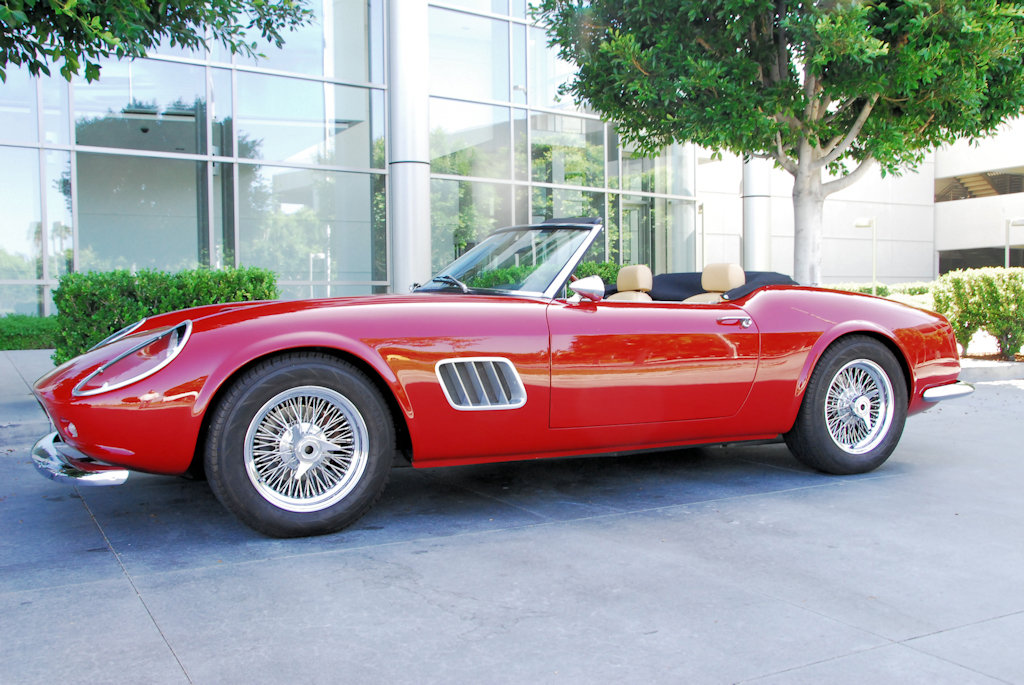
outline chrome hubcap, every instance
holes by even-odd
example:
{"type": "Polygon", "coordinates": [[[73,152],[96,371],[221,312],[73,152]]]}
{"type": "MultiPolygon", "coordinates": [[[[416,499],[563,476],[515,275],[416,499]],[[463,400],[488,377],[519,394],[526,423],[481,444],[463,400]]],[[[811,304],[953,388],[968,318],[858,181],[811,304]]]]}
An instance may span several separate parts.
{"type": "Polygon", "coordinates": [[[827,392],[824,409],[826,425],[830,436],[837,446],[851,454],[862,454],[875,448],[887,435],[893,416],[893,388],[888,376],[880,366],[871,360],[862,359],[849,362],[834,376],[827,392]]]}
{"type": "Polygon", "coordinates": [[[301,386],[280,393],[263,405],[250,423],[245,439],[244,462],[250,481],[262,497],[279,508],[296,512],[312,512],[327,508],[346,497],[358,482],[366,466],[369,440],[366,425],[356,407],[344,396],[331,389],[317,386],[301,386]]]}

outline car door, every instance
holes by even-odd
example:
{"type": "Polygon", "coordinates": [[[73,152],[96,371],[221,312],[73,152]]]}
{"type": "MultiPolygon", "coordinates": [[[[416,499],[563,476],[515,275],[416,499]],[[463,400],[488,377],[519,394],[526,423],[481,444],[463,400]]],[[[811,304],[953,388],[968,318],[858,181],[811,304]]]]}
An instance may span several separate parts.
{"type": "Polygon", "coordinates": [[[760,342],[756,324],[743,309],[730,303],[693,305],[657,302],[639,303],[611,301],[573,303],[557,300],[548,307],[551,373],[551,428],[603,426],[718,418],[736,415],[748,395],[758,366],[760,342]]]}

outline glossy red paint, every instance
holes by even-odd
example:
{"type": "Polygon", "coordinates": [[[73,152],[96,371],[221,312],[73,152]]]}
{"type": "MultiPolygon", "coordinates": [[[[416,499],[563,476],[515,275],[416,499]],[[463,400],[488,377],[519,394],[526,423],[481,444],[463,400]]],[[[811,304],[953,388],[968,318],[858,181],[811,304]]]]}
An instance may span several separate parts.
{"type": "Polygon", "coordinates": [[[201,455],[204,422],[221,393],[241,371],[259,359],[291,350],[325,349],[356,363],[376,380],[395,408],[395,421],[407,428],[414,466],[434,466],[655,448],[678,445],[771,438],[790,430],[815,364],[827,347],[845,334],[868,334],[887,343],[906,370],[911,414],[926,407],[920,396],[926,389],[956,381],[960,367],[949,324],[940,316],[876,298],[791,286],[768,286],[736,301],[717,305],[686,305],[678,303],[570,302],[533,297],[498,297],[433,293],[215,306],[155,317],[130,336],[67,363],[38,381],[34,389],[65,441],[92,458],[142,471],[180,475],[201,455]],[[493,411],[460,411],[447,402],[434,369],[440,360],[470,357],[508,358],[521,377],[528,398],[521,408],[493,411]],[[162,370],[127,387],[89,397],[75,397],[71,390],[102,363],[160,329],[189,317],[193,322],[192,336],[178,357],[162,370]]]}

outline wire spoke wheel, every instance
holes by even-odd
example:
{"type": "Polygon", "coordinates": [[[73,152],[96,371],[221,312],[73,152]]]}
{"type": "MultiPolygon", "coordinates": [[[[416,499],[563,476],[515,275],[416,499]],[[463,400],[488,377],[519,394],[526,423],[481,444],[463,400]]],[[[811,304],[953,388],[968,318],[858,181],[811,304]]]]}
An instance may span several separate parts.
{"type": "Polygon", "coordinates": [[[886,436],[893,417],[893,387],[886,373],[877,363],[866,359],[858,359],[845,364],[834,376],[827,390],[824,406],[825,420],[828,432],[832,439],[841,449],[852,454],[861,454],[872,450],[886,436]]]}
{"type": "Polygon", "coordinates": [[[293,512],[316,512],[327,508],[345,498],[359,481],[367,463],[369,447],[368,430],[361,414],[350,400],[332,389],[316,386],[299,386],[279,393],[266,402],[256,413],[249,424],[244,443],[244,466],[250,481],[260,495],[274,506],[293,512]]]}

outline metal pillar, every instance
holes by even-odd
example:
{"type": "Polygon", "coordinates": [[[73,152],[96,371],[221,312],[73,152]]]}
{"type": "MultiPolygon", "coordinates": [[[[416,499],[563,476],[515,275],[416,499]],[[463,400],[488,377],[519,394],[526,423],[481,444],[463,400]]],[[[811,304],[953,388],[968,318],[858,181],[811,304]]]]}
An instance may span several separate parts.
{"type": "Polygon", "coordinates": [[[429,49],[428,6],[426,0],[390,0],[389,5],[389,61],[388,65],[390,222],[392,291],[399,293],[407,292],[412,284],[425,282],[431,277],[429,141],[429,49]]]}
{"type": "Polygon", "coordinates": [[[743,162],[742,198],[743,202],[743,266],[745,270],[764,271],[771,271],[771,212],[770,185],[771,163],[762,159],[751,159],[743,162]]]}

